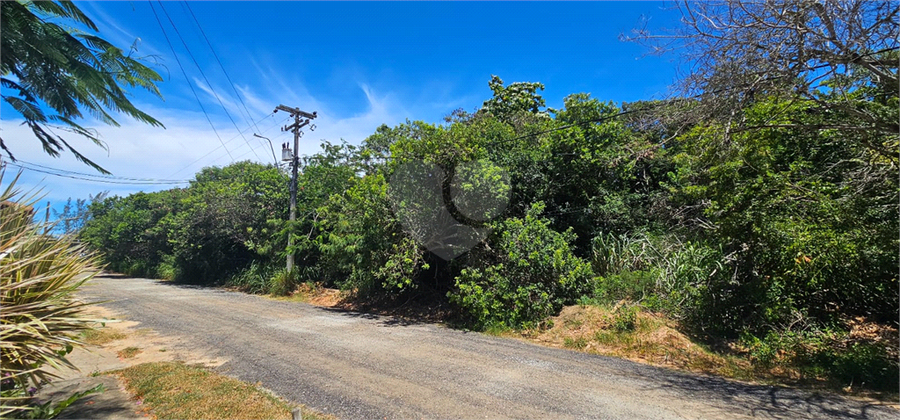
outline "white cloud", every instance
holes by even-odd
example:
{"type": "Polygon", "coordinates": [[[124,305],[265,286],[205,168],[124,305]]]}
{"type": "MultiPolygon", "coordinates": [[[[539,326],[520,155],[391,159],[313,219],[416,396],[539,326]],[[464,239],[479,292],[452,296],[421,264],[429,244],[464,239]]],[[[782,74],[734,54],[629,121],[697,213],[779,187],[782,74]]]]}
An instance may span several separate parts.
{"type": "MultiPolygon", "coordinates": [[[[272,162],[272,152],[267,141],[251,136],[257,130],[240,121],[238,125],[244,131],[245,142],[228,120],[221,116],[213,120],[221,138],[221,143],[202,113],[137,104],[142,109],[165,124],[165,129],[153,127],[125,118],[120,119],[121,127],[114,127],[96,123],[85,124],[97,129],[109,148],[108,152],[77,135],[60,132],[75,148],[118,177],[164,179],[190,179],[201,167],[228,165],[233,159],[272,162]]],[[[340,116],[337,107],[327,107],[301,90],[285,91],[280,95],[288,105],[300,105],[303,109],[318,112],[315,132],[307,128],[300,142],[300,154],[318,153],[322,139],[337,143],[342,139],[357,145],[381,124],[395,125],[411,115],[391,94],[380,95],[364,83],[359,84],[368,102],[367,111],[354,115],[340,116]]],[[[69,197],[82,198],[107,190],[114,194],[125,195],[139,191],[155,191],[172,186],[118,185],[75,180],[26,171],[20,181],[21,186],[27,188],[43,186],[49,201],[60,202],[69,197]]],[[[31,131],[18,120],[2,119],[0,125],[4,140],[17,158],[23,161],[69,171],[89,173],[95,172],[65,151],[58,159],[44,153],[31,131]]],[[[269,137],[274,145],[276,155],[280,158],[279,143],[293,140],[290,133],[280,132],[279,127],[289,123],[287,114],[279,113],[266,117],[257,124],[261,135],[269,137]]],[[[257,95],[247,87],[237,87],[251,111],[265,116],[280,102],[271,92],[257,95]]]]}

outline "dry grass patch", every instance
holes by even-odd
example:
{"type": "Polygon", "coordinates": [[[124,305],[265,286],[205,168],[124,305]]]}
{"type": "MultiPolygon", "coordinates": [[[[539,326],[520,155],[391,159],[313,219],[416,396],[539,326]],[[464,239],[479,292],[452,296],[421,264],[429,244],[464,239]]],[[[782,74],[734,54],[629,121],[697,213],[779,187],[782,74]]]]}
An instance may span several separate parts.
{"type": "Polygon", "coordinates": [[[346,293],[336,289],[327,288],[318,283],[302,283],[288,296],[268,296],[276,300],[282,300],[302,302],[322,307],[335,307],[340,305],[346,298],[346,293]]]}
{"type": "MultiPolygon", "coordinates": [[[[267,392],[247,383],[199,368],[174,362],[143,363],[115,372],[123,378],[129,391],[138,398],[149,412],[160,419],[291,419],[291,413],[288,404],[267,392]]],[[[303,419],[333,419],[332,417],[323,415],[304,408],[303,419]]]]}
{"type": "Polygon", "coordinates": [[[114,341],[126,338],[126,334],[119,330],[105,326],[102,327],[86,331],[82,333],[82,341],[87,344],[99,346],[107,344],[114,341]]]}
{"type": "Polygon", "coordinates": [[[120,358],[125,359],[131,358],[135,356],[140,353],[142,353],[140,349],[136,347],[127,347],[117,352],[117,354],[120,358]]]}
{"type": "Polygon", "coordinates": [[[618,305],[612,308],[589,306],[572,306],[564,308],[560,314],[552,319],[553,327],[540,331],[529,331],[524,334],[526,338],[547,345],[624,358],[643,363],[741,379],[752,379],[750,362],[736,357],[729,357],[714,353],[693,342],[685,335],[677,330],[673,322],[659,315],[640,311],[628,305],[618,305]]]}
{"type": "Polygon", "coordinates": [[[327,307],[332,307],[336,306],[346,298],[345,293],[336,289],[325,288],[320,284],[302,283],[292,296],[296,299],[316,306],[327,307]]]}
{"type": "MultiPolygon", "coordinates": [[[[627,359],[646,364],[769,384],[779,384],[836,390],[835,385],[825,375],[812,375],[801,370],[804,366],[787,363],[757,364],[750,353],[735,342],[725,344],[728,349],[723,353],[715,352],[693,341],[686,335],[680,332],[676,322],[661,315],[642,311],[636,307],[623,302],[613,307],[583,306],[566,306],[558,316],[551,319],[553,326],[547,329],[519,332],[507,331],[499,335],[510,336],[517,335],[531,341],[546,345],[627,359]]],[[[859,339],[864,336],[868,341],[891,343],[897,340],[897,330],[882,326],[878,328],[862,320],[856,320],[847,340],[859,339]]],[[[896,402],[896,392],[874,392],[870,389],[845,387],[842,392],[852,395],[896,402]]],[[[897,355],[896,349],[890,349],[889,355],[897,355]]]]}

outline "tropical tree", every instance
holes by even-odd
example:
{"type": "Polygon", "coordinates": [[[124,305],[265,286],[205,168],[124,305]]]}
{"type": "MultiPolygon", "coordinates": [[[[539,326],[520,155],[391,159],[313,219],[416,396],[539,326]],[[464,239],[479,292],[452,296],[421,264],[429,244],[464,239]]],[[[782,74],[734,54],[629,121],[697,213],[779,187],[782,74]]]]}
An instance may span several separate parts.
{"type": "MultiPolygon", "coordinates": [[[[19,1],[0,1],[0,80],[3,100],[20,114],[48,155],[55,156],[66,150],[74,154],[77,159],[103,173],[109,173],[77,150],[65,139],[54,131],[55,128],[82,136],[102,147],[106,148],[97,131],[81,125],[78,120],[85,117],[84,111],[98,121],[115,126],[120,125],[112,114],[121,113],[153,126],[163,127],[162,123],[139,109],[131,102],[122,86],[140,87],[161,98],[156,82],[163,80],[160,75],[133,56],[136,49],[134,44],[127,53],[95,34],[99,29],[81,10],[69,1],[19,1]],[[82,26],[85,30],[76,29],[74,25],[82,26]]],[[[0,138],[0,146],[11,159],[16,160],[9,145],[0,138]]]]}

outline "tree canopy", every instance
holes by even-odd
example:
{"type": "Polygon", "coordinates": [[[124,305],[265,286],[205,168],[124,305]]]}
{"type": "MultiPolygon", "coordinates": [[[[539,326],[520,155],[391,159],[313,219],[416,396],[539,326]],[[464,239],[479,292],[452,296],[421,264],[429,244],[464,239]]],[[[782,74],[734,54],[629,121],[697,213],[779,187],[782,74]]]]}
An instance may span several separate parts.
{"type": "MultiPolygon", "coordinates": [[[[151,125],[162,127],[162,123],[139,109],[131,102],[122,86],[142,88],[161,98],[156,82],[162,81],[161,76],[134,56],[135,46],[126,52],[95,34],[98,30],[92,20],[70,1],[2,1],[0,6],[0,80],[3,90],[2,99],[20,114],[48,155],[55,156],[68,149],[78,160],[103,173],[109,173],[69,144],[54,128],[85,137],[101,147],[106,147],[98,132],[79,123],[87,115],[103,123],[118,126],[115,114],[120,113],[151,125]],[[88,32],[76,29],[74,25],[82,25],[88,32]]],[[[0,147],[14,161],[13,146],[0,138],[0,147]]]]}

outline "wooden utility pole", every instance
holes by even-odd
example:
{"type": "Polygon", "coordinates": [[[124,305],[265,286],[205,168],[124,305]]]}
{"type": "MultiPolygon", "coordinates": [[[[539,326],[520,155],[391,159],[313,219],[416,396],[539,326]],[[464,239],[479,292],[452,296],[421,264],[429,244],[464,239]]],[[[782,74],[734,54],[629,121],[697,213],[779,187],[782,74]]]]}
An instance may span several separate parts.
{"type": "MultiPolygon", "coordinates": [[[[300,129],[309,124],[311,120],[317,118],[317,112],[310,113],[303,111],[298,108],[293,108],[282,104],[277,106],[273,112],[282,111],[288,112],[294,119],[294,123],[283,127],[281,131],[292,131],[294,135],[294,145],[291,162],[292,168],[292,173],[290,187],[290,214],[289,219],[292,225],[296,218],[297,177],[298,176],[299,160],[298,150],[301,133],[300,129]]],[[[288,238],[288,246],[286,268],[289,273],[293,270],[294,264],[294,257],[293,253],[290,249],[293,244],[293,232],[289,229],[288,238]]]]}

